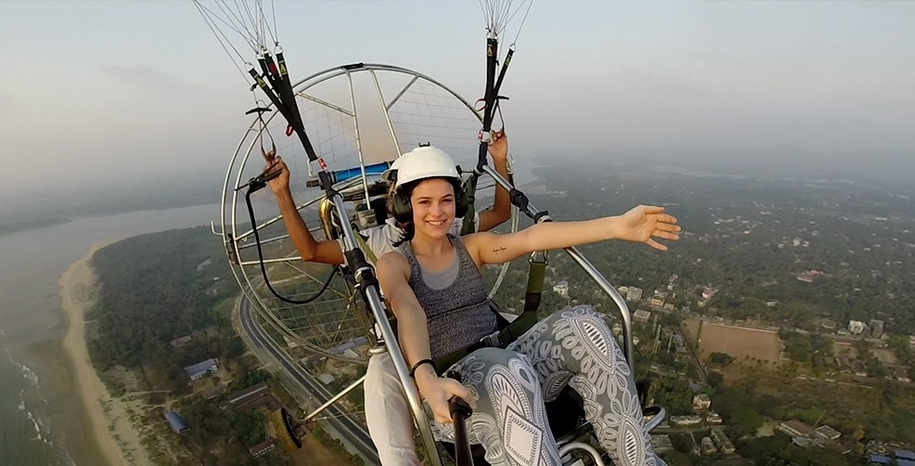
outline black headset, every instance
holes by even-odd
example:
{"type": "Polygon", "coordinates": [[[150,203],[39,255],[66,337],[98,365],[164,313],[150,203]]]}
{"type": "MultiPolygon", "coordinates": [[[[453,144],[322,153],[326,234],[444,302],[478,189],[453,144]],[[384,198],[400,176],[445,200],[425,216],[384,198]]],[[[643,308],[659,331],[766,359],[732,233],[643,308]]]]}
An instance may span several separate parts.
{"type": "MultiPolygon", "coordinates": [[[[413,221],[413,211],[409,195],[404,188],[397,187],[392,195],[392,200],[391,204],[393,217],[399,224],[404,225],[413,221]]],[[[454,187],[455,195],[455,218],[461,218],[466,215],[469,208],[469,200],[466,192],[460,180],[448,178],[454,187]]]]}

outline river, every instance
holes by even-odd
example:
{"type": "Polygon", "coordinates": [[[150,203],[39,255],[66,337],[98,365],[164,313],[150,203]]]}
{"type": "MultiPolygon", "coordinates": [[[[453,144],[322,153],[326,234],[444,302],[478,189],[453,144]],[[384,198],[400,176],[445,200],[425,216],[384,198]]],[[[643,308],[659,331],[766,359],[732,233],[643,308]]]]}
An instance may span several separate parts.
{"type": "Polygon", "coordinates": [[[72,368],[61,345],[67,323],[59,305],[57,280],[69,265],[83,256],[91,245],[102,240],[115,240],[146,233],[204,225],[218,218],[219,205],[208,205],[174,209],[136,212],[107,216],[78,218],[69,223],[7,235],[0,237],[0,313],[0,450],[3,454],[0,463],[15,465],[98,465],[104,462],[89,434],[93,432],[85,420],[84,406],[77,402],[72,368]]]}

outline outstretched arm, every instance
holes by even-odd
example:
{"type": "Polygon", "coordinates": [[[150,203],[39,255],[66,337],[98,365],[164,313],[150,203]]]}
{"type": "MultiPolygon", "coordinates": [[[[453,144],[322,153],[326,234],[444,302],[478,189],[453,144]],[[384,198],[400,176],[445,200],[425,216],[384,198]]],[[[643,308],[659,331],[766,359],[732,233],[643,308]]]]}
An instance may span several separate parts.
{"type": "MultiPolygon", "coordinates": [[[[381,257],[378,262],[379,285],[383,289],[397,321],[398,338],[407,366],[411,367],[424,359],[431,359],[431,354],[426,315],[409,284],[410,266],[400,253],[392,252],[381,257]]],[[[436,420],[446,423],[451,422],[448,401],[452,396],[459,396],[475,407],[472,395],[468,389],[453,379],[439,378],[431,364],[423,364],[416,369],[414,376],[418,389],[433,410],[436,420]]]]}
{"type": "Polygon", "coordinates": [[[297,209],[289,188],[289,171],[286,165],[279,156],[276,156],[274,150],[263,154],[267,164],[266,170],[274,171],[280,169],[280,174],[267,183],[276,197],[285,228],[301,257],[305,261],[332,264],[342,264],[344,259],[341,247],[336,241],[323,241],[319,242],[315,240],[297,209]]]}
{"type": "MultiPolygon", "coordinates": [[[[495,188],[495,195],[493,207],[479,213],[479,231],[487,231],[507,221],[511,216],[511,205],[508,191],[501,186],[497,184],[495,188]]],[[[507,160],[508,156],[508,140],[503,130],[493,134],[493,142],[488,149],[490,156],[492,157],[494,169],[505,179],[509,180],[508,164],[507,160]]]]}
{"type": "Polygon", "coordinates": [[[535,225],[516,233],[501,235],[490,233],[480,233],[467,236],[464,241],[479,267],[484,264],[500,264],[537,250],[559,249],[613,239],[645,243],[654,248],[665,252],[668,247],[657,242],[654,238],[678,240],[680,228],[675,217],[664,213],[664,208],[655,206],[638,206],[621,215],[584,221],[566,222],[548,222],[535,225]]]}

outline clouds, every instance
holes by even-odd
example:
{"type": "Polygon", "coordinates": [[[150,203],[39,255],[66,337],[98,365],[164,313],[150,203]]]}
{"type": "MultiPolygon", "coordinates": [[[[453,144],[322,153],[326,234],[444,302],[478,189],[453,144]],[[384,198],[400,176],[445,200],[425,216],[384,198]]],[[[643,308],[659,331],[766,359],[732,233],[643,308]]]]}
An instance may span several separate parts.
{"type": "Polygon", "coordinates": [[[126,86],[145,93],[153,93],[160,97],[176,94],[192,94],[198,92],[205,92],[207,88],[197,83],[183,82],[161,70],[153,68],[148,65],[103,64],[99,66],[100,72],[114,84],[126,86]]]}
{"type": "Polygon", "coordinates": [[[0,118],[5,116],[10,115],[14,112],[16,103],[13,97],[4,93],[0,93],[0,118]]]}
{"type": "MultiPolygon", "coordinates": [[[[699,3],[675,4],[588,2],[558,4],[546,2],[533,7],[502,92],[512,99],[502,104],[514,151],[550,150],[568,154],[651,147],[707,146],[757,149],[754,157],[772,147],[794,147],[824,153],[914,151],[915,147],[915,31],[910,25],[915,3],[699,3]]],[[[10,154],[40,154],[32,169],[12,182],[34,183],[53,176],[70,183],[86,183],[102,170],[113,169],[125,176],[145,177],[177,170],[221,171],[250,120],[242,114],[253,105],[247,85],[192,7],[183,3],[18,3],[0,21],[0,38],[12,43],[20,36],[30,36],[29,48],[0,49],[0,62],[29,64],[0,78],[0,144],[10,154]]],[[[425,72],[473,102],[482,90],[484,59],[482,21],[474,4],[422,6],[410,3],[285,2],[277,4],[279,25],[293,81],[324,68],[356,61],[391,63],[425,72]]],[[[0,159],[0,172],[19,172],[15,158],[0,159]]],[[[875,157],[866,162],[899,165],[901,157],[875,157]]],[[[846,165],[855,158],[836,156],[835,160],[846,165]]]]}
{"type": "Polygon", "coordinates": [[[625,70],[616,73],[571,79],[556,82],[528,81],[522,89],[517,89],[506,109],[513,117],[514,127],[523,115],[541,115],[540,123],[524,125],[518,144],[522,146],[560,148],[567,152],[611,150],[620,148],[695,145],[730,146],[736,148],[790,146],[821,152],[855,150],[915,148],[915,137],[909,129],[915,125],[915,108],[905,103],[912,97],[907,88],[877,89],[878,98],[865,92],[849,93],[817,92],[813,89],[798,93],[804,100],[787,98],[766,85],[764,79],[718,87],[714,81],[684,76],[672,71],[656,73],[639,70],[625,70]],[[561,88],[561,92],[542,92],[543,87],[561,88]]]}

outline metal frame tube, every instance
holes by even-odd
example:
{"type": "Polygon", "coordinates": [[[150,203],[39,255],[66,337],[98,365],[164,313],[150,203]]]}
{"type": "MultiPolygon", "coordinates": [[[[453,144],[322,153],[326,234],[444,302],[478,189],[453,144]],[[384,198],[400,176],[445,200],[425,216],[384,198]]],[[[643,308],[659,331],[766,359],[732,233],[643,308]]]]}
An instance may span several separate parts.
{"type": "MultiPolygon", "coordinates": [[[[394,144],[395,154],[400,155],[400,149],[395,130],[389,114],[389,109],[386,105],[381,87],[374,69],[370,69],[369,72],[373,80],[380,102],[386,122],[390,131],[393,144],[394,144]]],[[[411,83],[415,81],[416,77],[415,75],[411,83]]]]}
{"type": "Polygon", "coordinates": [[[306,423],[318,414],[322,412],[327,408],[360,385],[364,382],[366,376],[364,373],[360,378],[344,389],[339,393],[331,398],[312,412],[306,416],[300,421],[302,424],[306,423]]]}
{"type": "MultiPolygon", "coordinates": [[[[261,245],[267,244],[279,241],[289,238],[288,234],[283,235],[267,239],[261,239],[261,245]]],[[[257,243],[250,243],[239,246],[238,250],[242,250],[258,246],[257,243]]]]}
{"type": "Polygon", "coordinates": [[[397,93],[390,103],[384,105],[386,111],[390,109],[406,92],[412,85],[414,83],[419,79],[419,75],[414,75],[412,79],[397,93]]]}
{"type": "Polygon", "coordinates": [[[612,299],[619,309],[623,324],[623,350],[630,368],[633,367],[633,345],[631,337],[632,333],[631,314],[625,301],[614,287],[609,282],[575,247],[564,249],[570,256],[608,296],[612,299]]]}
{"type": "MultiPolygon", "coordinates": [[[[345,73],[347,78],[349,86],[351,104],[354,111],[352,117],[354,124],[354,131],[357,153],[361,171],[362,180],[366,180],[365,164],[360,135],[358,119],[355,114],[356,103],[352,75],[347,69],[345,73]]],[[[370,199],[367,182],[363,184],[366,202],[370,199]]]]}
{"type": "MultiPolygon", "coordinates": [[[[372,311],[376,324],[380,327],[385,343],[389,351],[409,405],[413,413],[423,443],[427,452],[427,456],[434,466],[441,466],[441,462],[423,405],[422,400],[411,377],[403,354],[388,320],[384,313],[384,307],[380,297],[378,288],[370,286],[363,289],[366,302],[372,311]]],[[[343,251],[351,251],[357,248],[354,238],[355,233],[348,221],[341,221],[342,238],[345,247],[343,251]]],[[[342,197],[336,193],[332,198],[337,214],[340,218],[345,218],[346,211],[342,197]]],[[[375,270],[368,263],[365,268],[353,271],[359,286],[367,269],[375,270]]]]}

